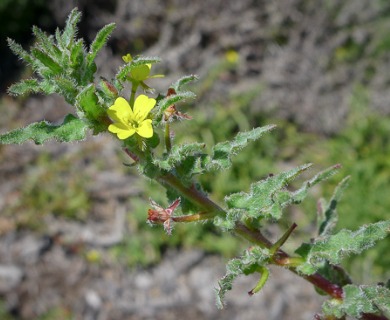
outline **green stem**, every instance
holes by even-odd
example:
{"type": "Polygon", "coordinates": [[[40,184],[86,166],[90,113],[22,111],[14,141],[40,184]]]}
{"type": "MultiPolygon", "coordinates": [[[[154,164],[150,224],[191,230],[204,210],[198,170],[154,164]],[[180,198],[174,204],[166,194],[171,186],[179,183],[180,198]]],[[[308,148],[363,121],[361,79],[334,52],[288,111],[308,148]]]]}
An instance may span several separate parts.
{"type": "MultiPolygon", "coordinates": [[[[280,249],[276,253],[273,258],[273,263],[276,265],[283,266],[285,267],[294,273],[300,276],[308,281],[325,292],[332,297],[338,299],[342,298],[343,291],[341,287],[331,282],[318,273],[308,276],[303,275],[298,272],[295,266],[287,266],[286,263],[290,257],[287,253],[280,249]]],[[[252,230],[248,228],[248,227],[241,223],[237,223],[236,226],[235,231],[249,241],[258,245],[262,247],[272,248],[273,244],[269,240],[265,238],[259,230],[252,230]]]]}
{"type": "Polygon", "coordinates": [[[269,271],[266,267],[260,266],[259,265],[257,272],[259,272],[261,275],[259,280],[255,287],[247,293],[251,296],[256,293],[260,291],[264,286],[268,279],[269,275],[269,271]]]}
{"type": "Polygon", "coordinates": [[[196,205],[200,207],[205,212],[200,214],[207,215],[209,219],[221,214],[226,214],[224,210],[202,193],[198,191],[195,187],[188,187],[182,184],[182,183],[177,177],[170,173],[166,173],[159,176],[155,179],[162,185],[167,185],[176,190],[185,197],[196,205]]]}
{"type": "MultiPolygon", "coordinates": [[[[197,190],[194,186],[188,187],[183,184],[176,176],[171,173],[163,173],[154,178],[164,186],[168,186],[174,189],[183,196],[203,210],[204,211],[186,219],[192,219],[194,221],[210,219],[218,215],[226,215],[226,211],[224,210],[205,195],[197,190]]],[[[283,266],[305,279],[334,298],[338,299],[342,299],[343,291],[341,287],[331,282],[318,273],[308,276],[303,275],[298,272],[295,265],[285,263],[291,259],[287,253],[280,249],[274,254],[272,262],[276,265],[283,266]]],[[[270,241],[257,229],[252,229],[241,222],[237,222],[235,227],[234,232],[252,243],[268,249],[275,248],[274,244],[270,241]]],[[[287,236],[294,228],[293,226],[287,233],[287,236]]],[[[140,158],[141,161],[145,159],[140,158]]]]}
{"type": "Polygon", "coordinates": [[[276,253],[287,240],[293,231],[297,226],[296,222],[295,224],[294,222],[291,227],[287,230],[279,240],[274,244],[272,246],[270,249],[270,252],[272,255],[276,253]]]}
{"type": "Polygon", "coordinates": [[[208,214],[209,213],[204,212],[200,212],[200,213],[189,215],[176,216],[172,217],[172,220],[175,222],[192,222],[204,220],[207,220],[213,217],[208,214]]]}
{"type": "Polygon", "coordinates": [[[164,135],[166,148],[167,152],[170,152],[172,147],[171,143],[170,130],[169,122],[166,122],[165,127],[165,131],[164,135]]]}
{"type": "Polygon", "coordinates": [[[138,89],[139,83],[140,82],[132,81],[132,87],[129,103],[132,109],[133,108],[134,108],[135,97],[137,89],[138,89]]]}

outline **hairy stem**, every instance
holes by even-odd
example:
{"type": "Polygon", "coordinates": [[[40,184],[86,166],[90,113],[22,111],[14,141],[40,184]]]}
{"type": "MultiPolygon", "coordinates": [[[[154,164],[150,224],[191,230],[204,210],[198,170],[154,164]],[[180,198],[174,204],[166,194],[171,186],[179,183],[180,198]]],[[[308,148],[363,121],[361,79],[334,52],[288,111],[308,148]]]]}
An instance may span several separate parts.
{"type": "Polygon", "coordinates": [[[165,131],[164,136],[166,148],[167,152],[170,152],[172,147],[171,140],[170,131],[170,127],[169,122],[166,122],[165,127],[165,131]]]}
{"type": "Polygon", "coordinates": [[[133,82],[132,85],[131,93],[129,101],[129,103],[132,109],[133,107],[134,109],[135,95],[138,88],[139,84],[138,82],[133,82]]]}
{"type": "MultiPolygon", "coordinates": [[[[317,287],[325,292],[332,297],[338,299],[342,298],[343,291],[341,287],[331,282],[318,273],[308,276],[299,274],[295,266],[287,265],[286,263],[289,259],[289,255],[285,252],[283,250],[279,249],[275,255],[273,260],[274,264],[285,267],[291,271],[305,279],[317,287]]],[[[267,248],[272,248],[273,244],[269,240],[265,238],[259,230],[251,230],[246,226],[237,222],[235,231],[240,235],[251,242],[267,248]]]]}
{"type": "Polygon", "coordinates": [[[204,212],[199,214],[207,214],[210,219],[220,214],[225,214],[225,211],[207,197],[193,186],[189,187],[183,185],[181,181],[174,175],[170,173],[166,173],[161,175],[156,178],[157,181],[164,186],[168,185],[176,190],[185,197],[192,202],[201,208],[204,212]]]}
{"type": "MultiPolygon", "coordinates": [[[[196,205],[203,211],[193,216],[190,220],[196,221],[200,220],[211,219],[218,215],[226,215],[226,211],[193,186],[187,187],[177,177],[171,173],[163,173],[155,178],[158,182],[164,186],[168,186],[174,189],[183,196],[196,205]]],[[[280,249],[274,254],[273,263],[276,265],[282,266],[286,268],[305,279],[317,287],[325,292],[330,296],[337,299],[342,299],[343,291],[341,287],[331,282],[318,273],[308,276],[299,274],[294,264],[289,264],[288,262],[290,258],[288,254],[280,249]]],[[[263,235],[259,229],[251,229],[241,222],[237,222],[235,227],[234,232],[252,243],[268,249],[272,248],[275,245],[263,235]]]]}

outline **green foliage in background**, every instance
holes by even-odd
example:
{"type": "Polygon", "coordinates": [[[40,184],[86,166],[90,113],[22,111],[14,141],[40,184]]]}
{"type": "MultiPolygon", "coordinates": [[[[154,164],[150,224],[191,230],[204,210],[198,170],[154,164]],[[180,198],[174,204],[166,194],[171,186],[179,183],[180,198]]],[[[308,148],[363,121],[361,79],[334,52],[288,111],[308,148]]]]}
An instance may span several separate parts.
{"type": "MultiPolygon", "coordinates": [[[[390,118],[374,113],[370,110],[370,92],[363,85],[356,85],[350,102],[351,110],[347,120],[345,129],[338,135],[318,144],[317,149],[323,157],[315,160],[325,164],[325,150],[327,163],[339,158],[342,163],[345,173],[351,176],[351,184],[346,190],[342,201],[338,207],[341,214],[338,228],[349,228],[353,229],[363,224],[388,219],[390,212],[390,198],[387,193],[390,188],[390,118]]],[[[388,238],[373,249],[359,256],[350,257],[348,265],[348,269],[361,280],[370,281],[377,279],[384,275],[390,277],[390,257],[387,253],[390,243],[388,238]],[[370,279],[368,274],[374,275],[374,279],[370,279]]]]}
{"type": "Polygon", "coordinates": [[[43,218],[50,215],[81,221],[85,220],[90,210],[90,200],[86,188],[89,178],[86,174],[80,175],[80,168],[73,165],[78,156],[69,157],[65,157],[58,159],[48,154],[42,153],[35,162],[25,169],[28,173],[26,179],[20,188],[18,196],[5,209],[2,214],[14,219],[17,228],[25,228],[43,231],[46,230],[43,218]]]}
{"type": "MultiPolygon", "coordinates": [[[[197,113],[192,122],[183,124],[183,130],[195,141],[200,139],[208,145],[226,137],[233,136],[236,130],[245,130],[258,124],[265,123],[266,119],[278,124],[278,129],[258,142],[249,145],[244,153],[237,156],[230,170],[216,173],[202,181],[214,198],[221,199],[227,194],[245,189],[252,181],[268,175],[287,165],[311,160],[318,166],[326,167],[336,162],[341,162],[343,173],[351,176],[351,182],[338,206],[339,214],[338,228],[357,229],[360,225],[388,219],[390,211],[390,198],[387,193],[390,188],[390,119],[370,110],[370,93],[366,87],[358,84],[352,93],[350,102],[351,108],[345,127],[340,133],[330,137],[321,136],[311,133],[300,132],[296,125],[272,118],[272,114],[251,113],[251,103],[259,92],[257,88],[242,94],[235,94],[215,99],[212,105],[197,106],[197,113]]],[[[352,276],[366,282],[371,282],[390,275],[390,256],[386,253],[390,244],[390,239],[386,239],[374,248],[357,256],[352,256],[345,261],[352,276]]],[[[222,61],[208,74],[213,81],[207,78],[198,85],[199,95],[211,89],[216,80],[235,66],[222,61]]],[[[305,216],[299,215],[297,223],[304,227],[312,225],[316,217],[316,200],[313,196],[310,201],[304,203],[305,216]]],[[[334,178],[329,185],[320,186],[326,196],[330,196],[339,179],[334,178]]],[[[176,132],[180,140],[180,127],[176,132]]]]}
{"type": "Polygon", "coordinates": [[[140,197],[130,199],[131,208],[128,213],[126,221],[129,232],[124,235],[124,240],[119,244],[114,246],[110,249],[110,253],[120,261],[125,262],[129,267],[140,266],[148,266],[156,264],[160,261],[165,251],[169,249],[183,249],[198,248],[210,253],[216,253],[228,258],[232,257],[244,246],[233,237],[222,237],[221,232],[213,226],[213,224],[200,222],[191,224],[183,224],[174,228],[171,236],[167,235],[162,228],[155,227],[151,228],[145,221],[145,204],[149,197],[160,203],[164,203],[166,197],[163,189],[158,184],[147,182],[147,195],[140,197]]]}

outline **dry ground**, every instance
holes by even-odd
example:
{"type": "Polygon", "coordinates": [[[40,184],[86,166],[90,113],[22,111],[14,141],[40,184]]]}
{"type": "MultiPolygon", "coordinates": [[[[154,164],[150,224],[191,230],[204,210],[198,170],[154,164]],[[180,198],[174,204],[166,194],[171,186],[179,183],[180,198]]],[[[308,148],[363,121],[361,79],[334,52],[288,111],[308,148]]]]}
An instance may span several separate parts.
{"type": "MultiPolygon", "coordinates": [[[[160,264],[147,269],[131,270],[113,260],[106,254],[109,247],[131,231],[125,226],[124,215],[131,207],[130,197],[140,195],[135,178],[116,169],[122,164],[116,156],[118,146],[108,137],[102,136],[68,146],[50,143],[44,148],[29,144],[2,147],[0,151],[0,211],[18,202],[21,187],[29,176],[42,169],[33,165],[44,150],[55,161],[69,154],[86,154],[74,163],[75,169],[88,173],[87,187],[93,205],[86,222],[71,222],[49,215],[36,222],[45,226],[45,233],[14,230],[18,217],[0,217],[0,294],[7,308],[20,319],[33,319],[57,306],[65,314],[69,311],[78,319],[311,319],[320,308],[322,298],[315,295],[312,287],[299,278],[280,269],[272,269],[271,280],[262,293],[250,298],[246,293],[251,289],[253,279],[241,278],[228,298],[226,310],[220,311],[214,307],[213,288],[224,272],[224,262],[222,258],[194,250],[182,251],[168,250],[160,264]],[[103,257],[100,263],[89,263],[80,252],[94,249],[103,257]],[[105,159],[103,166],[95,166],[95,158],[105,159]]],[[[91,40],[103,24],[115,21],[118,26],[109,44],[99,58],[101,74],[108,78],[120,63],[120,55],[141,49],[145,55],[157,55],[163,58],[161,71],[168,75],[163,85],[185,74],[195,73],[204,79],[212,67],[230,50],[236,50],[240,57],[240,67],[226,79],[220,79],[204,97],[206,103],[218,95],[255,89],[262,93],[253,100],[253,112],[265,111],[295,122],[305,130],[331,135],[341,128],[348,109],[351,91],[357,82],[365,80],[373,96],[373,109],[388,115],[389,92],[387,88],[389,73],[375,72],[367,83],[367,68],[386,69],[390,59],[378,61],[366,60],[358,64],[343,62],[334,67],[337,50],[349,41],[369,48],[374,31],[372,22],[384,12],[378,3],[369,1],[346,1],[339,5],[338,1],[310,2],[301,0],[267,1],[255,0],[229,1],[142,0],[104,1],[68,1],[54,0],[49,5],[58,24],[63,23],[68,12],[76,5],[84,12],[81,34],[91,40]]],[[[2,130],[42,119],[57,121],[69,110],[58,97],[33,97],[23,101],[4,98],[1,108],[4,118],[0,121],[2,130]]]]}

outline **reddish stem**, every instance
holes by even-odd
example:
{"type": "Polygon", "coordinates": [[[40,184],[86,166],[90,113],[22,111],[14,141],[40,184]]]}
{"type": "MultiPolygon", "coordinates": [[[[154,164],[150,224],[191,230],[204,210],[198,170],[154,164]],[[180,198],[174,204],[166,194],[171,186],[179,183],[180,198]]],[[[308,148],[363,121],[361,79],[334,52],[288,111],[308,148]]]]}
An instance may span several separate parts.
{"type": "MultiPolygon", "coordinates": [[[[207,213],[209,219],[221,214],[226,214],[225,210],[224,210],[211,200],[204,194],[199,191],[194,187],[187,187],[174,175],[170,173],[166,173],[157,177],[156,179],[160,184],[169,186],[176,190],[190,201],[197,205],[205,211],[196,215],[193,215],[191,219],[197,220],[198,219],[203,219],[207,213]]],[[[277,265],[287,267],[288,269],[302,277],[332,297],[338,299],[342,299],[343,291],[341,287],[331,282],[319,274],[318,273],[308,276],[303,276],[299,274],[295,267],[286,265],[286,260],[290,258],[288,254],[279,249],[274,256],[273,262],[277,265]]],[[[234,231],[245,239],[262,247],[271,248],[274,244],[266,238],[259,230],[250,229],[241,222],[237,222],[234,231]]],[[[133,158],[133,154],[126,149],[126,153],[133,158]]],[[[178,219],[184,219],[184,218],[175,217],[178,219]]],[[[189,219],[190,216],[186,218],[185,219],[189,219]]]]}
{"type": "Polygon", "coordinates": [[[373,314],[362,314],[361,319],[368,320],[388,320],[390,319],[384,316],[380,316],[373,314]]]}
{"type": "MultiPolygon", "coordinates": [[[[276,265],[287,267],[291,271],[297,274],[325,292],[332,297],[338,299],[342,299],[343,291],[341,287],[331,282],[319,274],[318,273],[308,276],[304,276],[298,273],[295,267],[287,266],[285,262],[290,257],[287,253],[279,249],[275,255],[273,260],[276,265]]],[[[264,247],[271,248],[273,245],[269,240],[265,238],[259,230],[251,230],[246,226],[241,223],[236,223],[236,232],[248,240],[257,244],[264,247]]]]}

